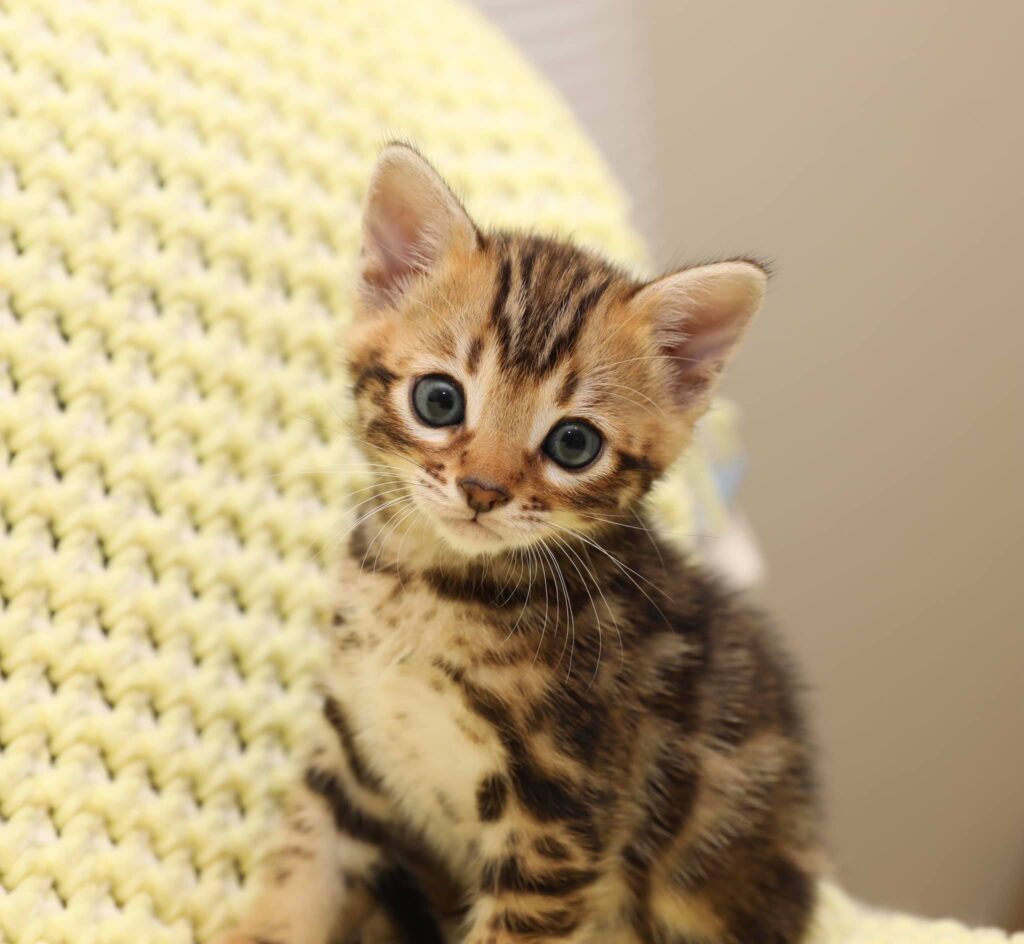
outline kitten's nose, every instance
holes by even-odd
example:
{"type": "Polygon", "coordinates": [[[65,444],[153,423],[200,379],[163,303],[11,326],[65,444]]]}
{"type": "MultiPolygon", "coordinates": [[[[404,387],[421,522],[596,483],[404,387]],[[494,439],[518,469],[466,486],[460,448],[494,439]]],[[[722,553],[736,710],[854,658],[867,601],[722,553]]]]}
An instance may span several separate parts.
{"type": "Polygon", "coordinates": [[[508,492],[499,486],[471,478],[461,478],[457,484],[465,495],[468,506],[476,512],[487,512],[508,502],[509,498],[508,492]]]}

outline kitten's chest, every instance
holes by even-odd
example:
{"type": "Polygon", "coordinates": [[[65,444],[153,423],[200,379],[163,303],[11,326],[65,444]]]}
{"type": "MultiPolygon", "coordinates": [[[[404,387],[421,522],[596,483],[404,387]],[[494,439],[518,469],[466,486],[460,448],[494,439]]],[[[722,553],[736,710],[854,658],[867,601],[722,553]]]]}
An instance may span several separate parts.
{"type": "Polygon", "coordinates": [[[465,847],[478,822],[476,799],[479,783],[501,766],[501,743],[492,727],[469,709],[461,687],[444,668],[453,653],[444,651],[443,642],[454,628],[467,635],[477,631],[458,610],[427,600],[405,599],[400,606],[356,607],[345,627],[347,646],[339,648],[331,683],[332,693],[345,707],[358,748],[382,781],[399,814],[456,859],[467,853],[465,847]]]}

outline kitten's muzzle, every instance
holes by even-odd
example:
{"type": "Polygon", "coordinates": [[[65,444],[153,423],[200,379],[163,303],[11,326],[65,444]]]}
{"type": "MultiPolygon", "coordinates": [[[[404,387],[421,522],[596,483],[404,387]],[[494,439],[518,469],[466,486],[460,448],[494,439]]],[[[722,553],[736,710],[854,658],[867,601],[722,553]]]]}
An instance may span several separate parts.
{"type": "Polygon", "coordinates": [[[472,510],[478,513],[486,512],[506,504],[509,500],[509,494],[505,489],[495,484],[472,478],[463,478],[458,480],[457,485],[466,497],[467,503],[472,510]]]}

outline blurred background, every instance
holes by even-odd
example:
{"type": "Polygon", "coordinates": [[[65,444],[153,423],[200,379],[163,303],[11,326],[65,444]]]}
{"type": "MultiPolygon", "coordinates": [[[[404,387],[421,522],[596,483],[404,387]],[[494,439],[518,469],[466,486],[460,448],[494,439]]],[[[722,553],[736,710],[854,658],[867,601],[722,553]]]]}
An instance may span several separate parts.
{"type": "Polygon", "coordinates": [[[741,406],[750,467],[742,498],[768,568],[758,595],[774,614],[806,669],[822,749],[831,850],[839,877],[851,891],[877,904],[1013,928],[1024,927],[1024,511],[1018,488],[1024,477],[1024,180],[1024,5],[1016,0],[919,0],[751,4],[665,0],[474,0],[561,90],[626,187],[658,267],[709,256],[752,252],[778,265],[769,302],[727,382],[726,393],[741,406]]]}

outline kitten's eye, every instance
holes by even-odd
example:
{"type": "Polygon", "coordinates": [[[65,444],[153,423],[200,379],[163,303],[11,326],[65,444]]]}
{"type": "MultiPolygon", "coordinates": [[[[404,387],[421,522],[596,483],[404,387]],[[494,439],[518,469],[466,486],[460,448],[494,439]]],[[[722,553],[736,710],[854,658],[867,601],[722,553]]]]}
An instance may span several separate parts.
{"type": "Polygon", "coordinates": [[[578,470],[589,464],[597,457],[602,445],[602,437],[596,429],[583,421],[571,420],[559,423],[550,431],[543,444],[543,451],[558,464],[568,469],[578,470]]]}
{"type": "Polygon", "coordinates": [[[435,427],[458,425],[464,417],[464,402],[462,393],[456,381],[443,375],[428,375],[418,380],[414,388],[412,400],[417,415],[425,424],[435,427]]]}

